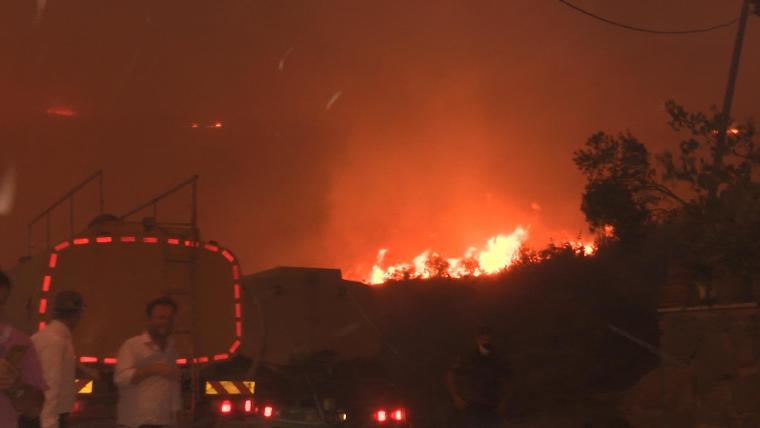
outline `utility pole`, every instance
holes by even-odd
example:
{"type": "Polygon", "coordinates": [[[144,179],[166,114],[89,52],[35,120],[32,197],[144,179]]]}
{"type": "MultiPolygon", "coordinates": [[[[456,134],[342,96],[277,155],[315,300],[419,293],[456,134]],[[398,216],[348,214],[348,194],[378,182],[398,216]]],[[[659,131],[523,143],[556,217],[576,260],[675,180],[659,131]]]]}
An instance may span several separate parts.
{"type": "MultiPolygon", "coordinates": [[[[715,148],[713,162],[713,172],[717,174],[722,167],[723,158],[727,152],[725,142],[730,120],[731,111],[739,65],[749,11],[751,2],[755,4],[755,13],[760,13],[760,0],[743,0],[741,10],[730,68],[723,106],[721,114],[716,146],[715,148]]],[[[718,181],[711,185],[708,202],[717,202],[718,181]]]]}

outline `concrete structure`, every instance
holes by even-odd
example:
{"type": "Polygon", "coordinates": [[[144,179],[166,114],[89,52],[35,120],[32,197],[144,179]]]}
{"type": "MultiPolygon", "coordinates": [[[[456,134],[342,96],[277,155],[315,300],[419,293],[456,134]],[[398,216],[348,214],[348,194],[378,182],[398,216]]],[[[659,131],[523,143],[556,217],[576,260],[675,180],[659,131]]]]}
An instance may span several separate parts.
{"type": "Polygon", "coordinates": [[[380,352],[382,342],[380,333],[372,322],[374,309],[372,292],[367,285],[342,279],[340,270],[292,267],[279,267],[243,277],[245,311],[244,316],[245,331],[242,352],[262,362],[283,365],[291,363],[315,353],[326,351],[335,353],[342,359],[372,356],[380,352]]]}
{"type": "Polygon", "coordinates": [[[644,376],[625,398],[622,410],[629,422],[636,428],[665,428],[694,427],[705,428],[732,427],[741,428],[760,427],[760,310],[756,303],[710,305],[660,309],[660,327],[662,332],[660,349],[664,357],[660,366],[644,376]]]}

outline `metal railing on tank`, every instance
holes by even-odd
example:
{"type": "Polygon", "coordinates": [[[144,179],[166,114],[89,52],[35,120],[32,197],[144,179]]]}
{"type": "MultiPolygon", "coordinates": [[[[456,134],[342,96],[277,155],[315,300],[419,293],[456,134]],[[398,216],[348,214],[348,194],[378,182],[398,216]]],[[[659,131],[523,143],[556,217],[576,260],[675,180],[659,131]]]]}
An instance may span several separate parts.
{"type": "Polygon", "coordinates": [[[40,221],[44,220],[46,229],[46,249],[50,249],[51,243],[51,215],[55,209],[68,202],[69,210],[69,233],[72,238],[75,233],[75,206],[74,199],[75,195],[84,189],[89,183],[97,182],[98,188],[98,215],[103,214],[104,208],[103,175],[103,171],[99,170],[81,182],[29,222],[27,226],[28,232],[27,255],[31,256],[34,248],[33,237],[33,229],[40,221]]]}
{"type": "Polygon", "coordinates": [[[191,187],[191,216],[189,222],[169,223],[161,223],[168,226],[188,227],[195,230],[197,225],[197,183],[200,176],[195,175],[184,181],[124,214],[119,217],[120,220],[124,220],[148,208],[152,208],[152,217],[158,222],[158,206],[161,201],[187,187],[191,187]]]}

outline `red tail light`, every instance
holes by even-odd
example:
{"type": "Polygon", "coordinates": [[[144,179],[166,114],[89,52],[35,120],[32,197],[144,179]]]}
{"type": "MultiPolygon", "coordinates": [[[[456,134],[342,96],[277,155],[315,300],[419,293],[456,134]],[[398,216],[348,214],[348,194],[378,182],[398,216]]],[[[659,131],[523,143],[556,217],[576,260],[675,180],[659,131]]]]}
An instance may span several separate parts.
{"type": "Polygon", "coordinates": [[[220,403],[219,409],[220,413],[224,415],[228,415],[232,413],[232,403],[228,400],[226,400],[220,403]]]}
{"type": "Polygon", "coordinates": [[[374,415],[374,419],[379,422],[386,422],[388,418],[387,412],[384,410],[378,410],[374,415]]]}
{"type": "Polygon", "coordinates": [[[270,418],[273,416],[274,412],[274,410],[272,406],[265,406],[263,410],[263,416],[266,418],[270,418]]]}
{"type": "Polygon", "coordinates": [[[244,411],[246,414],[250,414],[253,413],[254,408],[253,407],[253,401],[249,399],[248,399],[244,401],[244,405],[243,407],[244,411]]]}
{"type": "Polygon", "coordinates": [[[406,414],[404,410],[405,409],[397,409],[391,414],[392,419],[398,422],[403,422],[406,418],[406,414]]]}

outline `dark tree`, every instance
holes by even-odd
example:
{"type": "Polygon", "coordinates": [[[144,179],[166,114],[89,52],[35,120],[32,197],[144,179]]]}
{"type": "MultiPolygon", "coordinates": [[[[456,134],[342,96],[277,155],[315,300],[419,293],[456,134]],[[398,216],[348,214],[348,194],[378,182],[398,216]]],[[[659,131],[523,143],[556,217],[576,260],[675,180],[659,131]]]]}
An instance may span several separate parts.
{"type": "Polygon", "coordinates": [[[700,210],[714,209],[724,192],[750,184],[757,179],[756,173],[760,164],[760,151],[753,140],[756,131],[752,121],[729,127],[726,137],[721,145],[718,138],[721,121],[720,113],[714,108],[710,114],[688,112],[681,106],[671,100],[666,103],[666,108],[670,117],[669,123],[673,130],[686,133],[687,137],[680,142],[677,155],[669,150],[660,155],[658,159],[663,168],[663,181],[689,189],[691,206],[700,210]]]}
{"type": "Polygon", "coordinates": [[[625,241],[632,240],[641,235],[646,225],[653,217],[653,209],[660,199],[658,192],[662,191],[654,180],[656,170],[651,166],[649,152],[643,144],[629,134],[621,134],[616,137],[600,132],[593,135],[588,139],[584,148],[574,153],[574,162],[588,180],[583,194],[581,207],[592,231],[599,231],[608,225],[613,226],[618,237],[625,241]]]}
{"type": "Polygon", "coordinates": [[[575,152],[574,161],[587,180],[582,202],[582,209],[592,230],[596,230],[607,224],[614,226],[617,237],[622,241],[631,241],[642,235],[648,227],[667,223],[678,231],[677,239],[683,261],[701,271],[727,270],[744,280],[745,292],[751,288],[760,256],[760,149],[754,144],[755,127],[752,121],[730,126],[724,139],[717,138],[722,118],[715,108],[710,114],[688,112],[674,101],[667,101],[666,107],[673,130],[686,136],[675,150],[667,150],[658,156],[659,174],[651,164],[649,152],[643,144],[629,134],[622,134],[615,137],[602,133],[593,134],[582,149],[575,152]]]}

